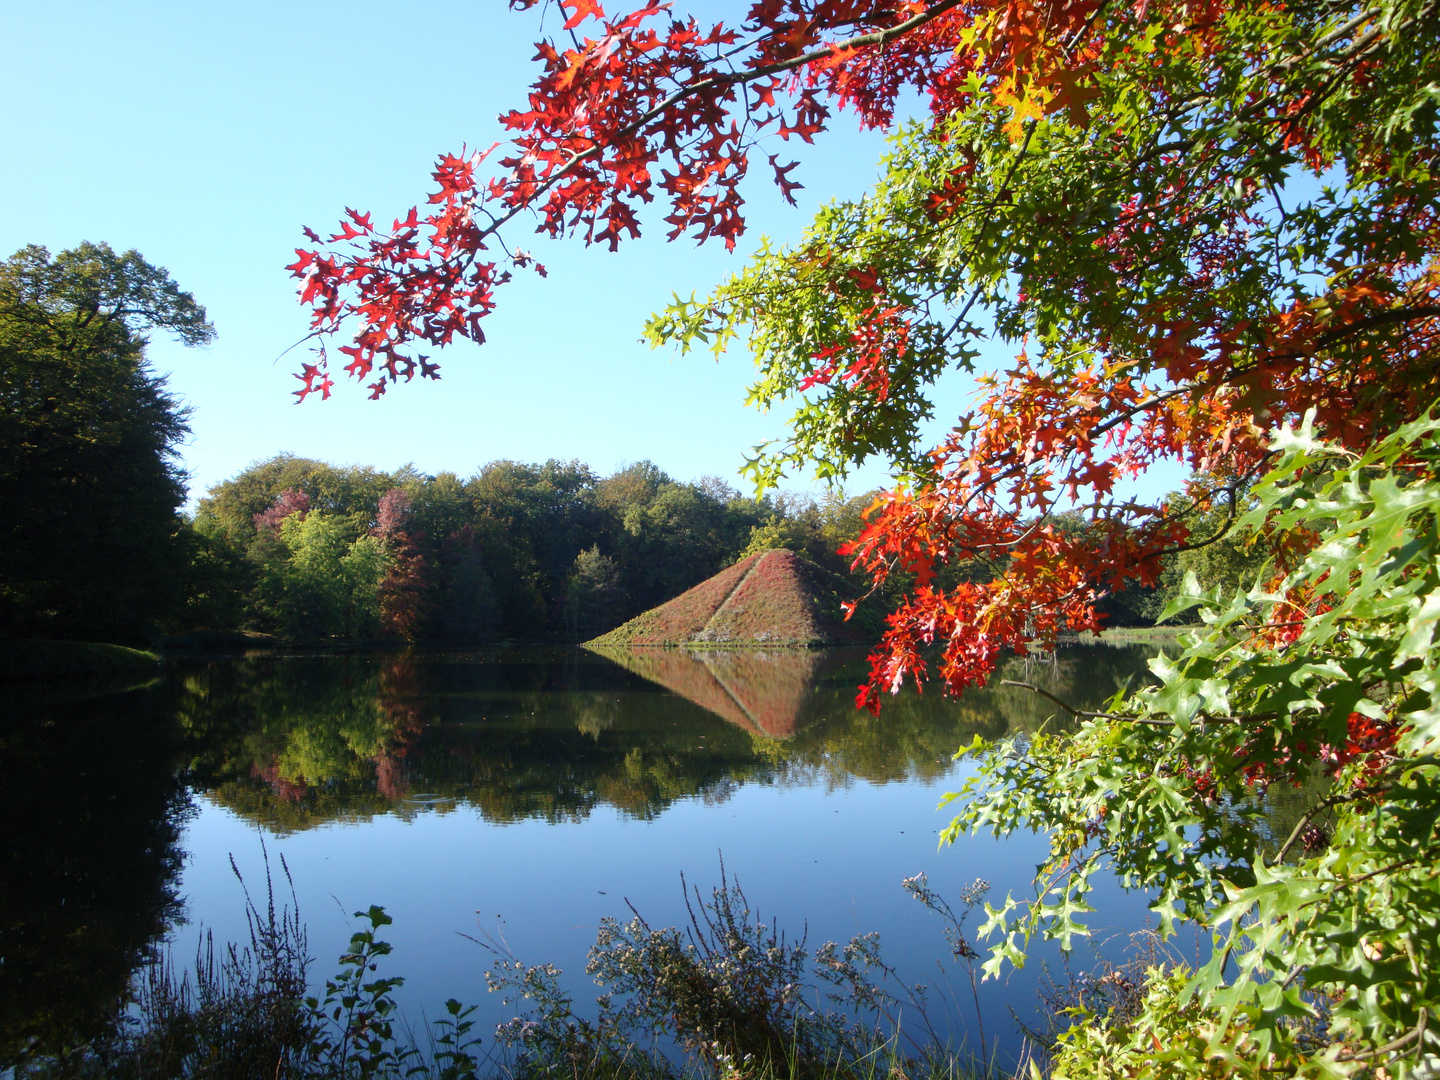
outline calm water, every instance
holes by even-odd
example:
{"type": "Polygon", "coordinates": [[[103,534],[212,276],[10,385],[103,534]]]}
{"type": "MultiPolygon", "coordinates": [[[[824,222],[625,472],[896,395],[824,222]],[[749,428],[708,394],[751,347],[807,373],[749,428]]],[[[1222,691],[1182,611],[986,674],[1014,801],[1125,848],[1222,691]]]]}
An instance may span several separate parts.
{"type": "MultiPolygon", "coordinates": [[[[407,977],[401,1000],[415,1018],[452,996],[480,1004],[488,1021],[504,1015],[481,981],[490,957],[470,938],[493,936],[527,963],[555,962],[579,998],[586,996],[585,955],[603,916],[628,917],[627,900],[655,926],[683,922],[680,875],[709,892],[723,862],[758,910],[814,945],[879,930],[887,958],[913,980],[933,980],[944,949],[938,920],[902,891],[900,880],[921,871],[950,898],[976,877],[992,882],[991,899],[1024,893],[1044,846],[1035,838],[971,838],[937,851],[938,799],[972,768],[951,755],[972,737],[1038,728],[1055,710],[1030,692],[1005,687],[953,699],[903,694],[877,720],[851,706],[864,657],[846,652],[713,653],[647,652],[601,656],[579,650],[497,648],[464,652],[411,651],[357,655],[259,655],[177,663],[158,684],[97,698],[13,700],[0,730],[0,1062],[30,1039],[83,1031],[116,997],[149,948],[167,941],[183,962],[205,928],[221,939],[245,937],[244,893],[230,862],[263,900],[266,855],[275,873],[283,856],[322,981],[354,927],[349,913],[379,903],[393,915],[391,973],[407,977]]],[[[1150,649],[1075,646],[1046,661],[1014,661],[1006,676],[1028,678],[1077,705],[1097,703],[1142,670],[1150,649]]],[[[986,1033],[1012,1051],[1020,1045],[1011,1013],[1033,1016],[1039,962],[981,990],[986,1033]]],[[[1145,924],[1144,900],[1105,888],[1097,923],[1119,934],[1145,924]]],[[[953,1030],[974,1045],[973,1016],[953,1030]]]]}

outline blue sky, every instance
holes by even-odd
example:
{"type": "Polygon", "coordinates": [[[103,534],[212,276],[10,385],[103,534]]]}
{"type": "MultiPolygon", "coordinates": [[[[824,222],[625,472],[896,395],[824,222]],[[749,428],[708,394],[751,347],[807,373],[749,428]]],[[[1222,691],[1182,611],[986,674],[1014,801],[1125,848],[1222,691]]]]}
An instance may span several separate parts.
{"type": "MultiPolygon", "coordinates": [[[[308,328],[286,271],[304,224],[326,232],[348,205],[387,221],[425,198],[435,156],[499,138],[498,113],[523,102],[539,25],[538,12],[510,13],[501,0],[212,4],[152,3],[122,5],[54,1],[0,7],[0,36],[8,45],[0,76],[6,108],[0,111],[0,255],[34,242],[58,251],[87,239],[140,250],[206,305],[220,335],[214,346],[191,351],[157,337],[150,358],[194,412],[185,458],[194,493],[282,450],[334,461],[468,474],[489,459],[579,458],[603,473],[648,458],[680,479],[735,475],[748,449],[783,432],[784,417],[742,406],[752,369],[747,355],[676,357],[638,343],[643,319],[677,291],[705,290],[735,268],[763,232],[783,242],[798,237],[818,201],[861,193],[874,180],[883,143],[845,120],[817,147],[801,147],[802,209],[793,210],[764,182],[751,185],[750,230],[731,257],[718,245],[665,244],[661,228],[616,253],[516,234],[550,269],[547,281],[530,277],[503,288],[483,348],[464,343],[442,352],[442,381],[402,386],[374,404],[352,383],[327,402],[293,403],[300,352],[280,357],[308,328]]],[[[953,421],[968,392],[959,382],[941,391],[942,419],[953,421]]],[[[849,487],[883,484],[882,469],[866,467],[849,487]]]]}

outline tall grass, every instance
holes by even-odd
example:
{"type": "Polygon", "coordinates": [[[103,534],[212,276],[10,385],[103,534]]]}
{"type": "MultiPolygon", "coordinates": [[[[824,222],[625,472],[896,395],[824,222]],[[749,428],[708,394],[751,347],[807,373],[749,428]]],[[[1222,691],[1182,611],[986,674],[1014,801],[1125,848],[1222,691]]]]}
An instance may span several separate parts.
{"type": "Polygon", "coordinates": [[[246,890],[248,943],[228,943],[217,950],[212,934],[204,935],[191,970],[177,974],[172,962],[157,958],[143,967],[133,981],[130,1006],[115,1016],[107,1031],[88,1045],[53,1056],[21,1062],[14,1069],[14,1077],[86,1080],[93,1078],[207,1077],[262,1080],[302,1074],[296,1070],[310,1038],[312,1022],[303,1002],[309,963],[305,930],[293,906],[277,909],[267,861],[265,909],[259,909],[246,890]]]}
{"type": "MultiPolygon", "coordinates": [[[[492,939],[480,942],[492,953],[487,983],[516,1007],[516,1015],[484,1042],[474,1033],[473,1007],[448,1000],[442,1018],[417,1031],[403,1022],[392,994],[405,980],[379,970],[392,948],[379,934],[391,920],[379,906],[355,914],[361,924],[323,990],[307,994],[310,963],[305,932],[293,903],[278,907],[267,862],[265,904],[257,905],[246,890],[249,942],[218,947],[207,934],[190,969],[179,975],[170,961],[155,961],[136,976],[132,1004],[105,1035],[78,1051],[19,1064],[15,1080],[168,1078],[354,1080],[969,1080],[1002,1075],[986,1057],[983,1034],[978,1054],[949,1046],[930,1021],[924,987],[907,986],[883,960],[875,934],[813,950],[755,914],[738,883],[724,876],[708,897],[685,884],[688,926],[656,929],[633,909],[629,921],[603,920],[587,965],[601,992],[589,1017],[580,1015],[553,965],[527,966],[492,939]]],[[[946,920],[951,953],[969,969],[973,991],[975,954],[963,932],[965,917],[984,892],[983,882],[963,893],[958,914],[917,877],[905,888],[946,920]]]]}

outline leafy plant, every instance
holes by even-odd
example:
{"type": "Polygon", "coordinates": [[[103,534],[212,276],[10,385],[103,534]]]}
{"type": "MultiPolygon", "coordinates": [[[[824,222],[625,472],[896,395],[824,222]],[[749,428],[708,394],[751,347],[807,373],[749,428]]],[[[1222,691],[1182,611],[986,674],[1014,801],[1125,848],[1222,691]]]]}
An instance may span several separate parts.
{"type": "MultiPolygon", "coordinates": [[[[355,914],[369,925],[353,934],[348,951],[339,958],[340,971],[326,982],[324,997],[305,997],[309,965],[304,925],[294,907],[277,908],[266,856],[267,903],[263,912],[245,891],[250,944],[229,943],[217,953],[212,936],[203,938],[193,970],[178,976],[168,961],[156,960],[137,974],[132,1009],[119,1013],[108,1033],[79,1049],[22,1060],[14,1070],[17,1080],[189,1080],[274,1080],[278,1077],[299,1080],[477,1080],[485,1063],[473,1034],[475,1009],[451,999],[445,1003],[445,1015],[427,1026],[424,1047],[400,1019],[393,994],[404,978],[378,975],[379,961],[392,950],[376,933],[393,920],[378,906],[355,914]]],[[[287,882],[290,874],[282,856],[281,863],[287,882]]]]}
{"type": "Polygon", "coordinates": [[[340,956],[341,971],[326,982],[324,998],[308,997],[304,1004],[326,1024],[310,1042],[310,1057],[326,1062],[330,1072],[343,1077],[354,1075],[365,1078],[387,1075],[394,1072],[412,1056],[407,1049],[398,1048],[395,1036],[396,1006],[391,993],[405,982],[403,978],[377,976],[378,960],[391,952],[391,945],[375,936],[380,928],[394,921],[382,908],[372,905],[366,912],[356,912],[354,917],[367,920],[369,927],[352,934],[348,951],[340,956]]]}
{"type": "Polygon", "coordinates": [[[369,924],[352,935],[348,949],[339,959],[340,971],[325,983],[325,997],[308,996],[304,1002],[310,1021],[310,1038],[301,1058],[297,1074],[339,1080],[404,1077],[408,1080],[477,1080],[482,1061],[476,1050],[481,1040],[473,1035],[475,1006],[465,1006],[453,998],[445,1001],[445,1015],[428,1025],[428,1053],[401,1020],[393,992],[404,984],[403,977],[378,975],[381,959],[391,954],[392,946],[378,937],[379,930],[394,921],[380,906],[353,915],[369,924]]]}
{"type": "Polygon", "coordinates": [[[625,925],[610,917],[603,920],[586,969],[599,985],[620,996],[623,1003],[614,1015],[623,1029],[645,1028],[660,1035],[674,1036],[681,1045],[711,1062],[782,1061],[788,1057],[808,1060],[821,1054],[825,1036],[803,998],[808,955],[804,939],[790,943],[774,923],[768,926],[755,917],[738,883],[725,881],[722,866],[722,881],[706,902],[699,894],[685,897],[691,925],[683,933],[674,927],[656,931],[638,913],[625,925]]]}
{"type": "MultiPolygon", "coordinates": [[[[1312,419],[1273,433],[1271,470],[1252,491],[1256,503],[1238,524],[1280,536],[1319,535],[1323,543],[1302,545],[1292,569],[1278,580],[1232,591],[1191,588],[1168,609],[1199,608],[1204,628],[1181,637],[1180,655],[1151,663],[1159,684],[1115,699],[1103,711],[1081,713],[1078,732],[971,744],[980,768],[959,794],[964,806],[944,837],[983,827],[1004,835],[1021,826],[1047,831],[1051,846],[1030,900],[1006,897],[982,930],[999,936],[983,969],[992,976],[1007,962],[1023,964],[1025,945],[1037,932],[1067,947],[1084,934],[1094,874],[1108,866],[1126,887],[1150,889],[1163,935],[1185,918],[1213,930],[1214,956],[1188,979],[1164,971],[1150,978],[1144,1010],[1129,1025],[1133,1047],[1171,1037],[1178,1014],[1204,1023],[1198,1056],[1162,1060],[1170,1075],[1207,1075],[1213,1061],[1240,1070],[1272,1069],[1303,1076],[1346,1076],[1378,1065],[1401,1075],[1433,1060],[1439,913],[1440,707],[1435,629],[1440,617],[1439,421],[1427,414],[1357,453],[1317,438],[1312,419]],[[1269,785],[1302,785],[1319,776],[1322,793],[1283,838],[1270,834],[1261,797],[1269,785]],[[1326,1044],[1316,1047],[1312,1031],[1323,1020],[1326,1044]]],[[[1100,1053],[1101,1036],[1075,1035],[1072,1054],[1100,1053]]]]}

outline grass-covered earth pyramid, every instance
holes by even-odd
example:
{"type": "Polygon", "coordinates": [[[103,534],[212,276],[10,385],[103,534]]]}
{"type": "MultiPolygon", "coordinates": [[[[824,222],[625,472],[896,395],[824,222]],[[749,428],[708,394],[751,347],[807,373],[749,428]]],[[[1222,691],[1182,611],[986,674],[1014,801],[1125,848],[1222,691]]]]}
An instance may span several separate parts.
{"type": "Polygon", "coordinates": [[[640,615],[587,644],[605,647],[675,647],[693,645],[732,647],[805,647],[863,643],[873,638],[856,625],[845,621],[839,605],[852,588],[842,579],[788,550],[776,549],[749,556],[671,600],[640,615]]]}

